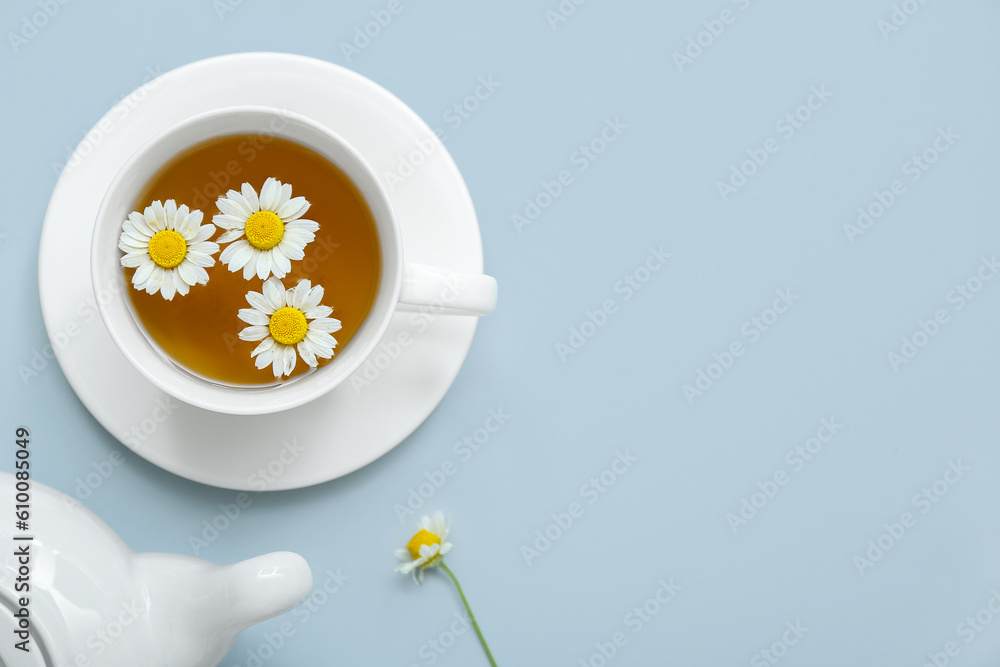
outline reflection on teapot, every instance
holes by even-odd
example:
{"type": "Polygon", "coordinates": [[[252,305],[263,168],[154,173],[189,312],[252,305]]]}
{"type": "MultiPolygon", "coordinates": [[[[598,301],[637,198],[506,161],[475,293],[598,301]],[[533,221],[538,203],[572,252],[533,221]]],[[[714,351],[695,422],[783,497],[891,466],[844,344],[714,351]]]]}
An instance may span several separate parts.
{"type": "MultiPolygon", "coordinates": [[[[224,567],[185,556],[166,554],[135,554],[106,524],[75,500],[32,481],[30,531],[14,531],[13,520],[2,523],[0,537],[0,665],[14,667],[211,667],[218,664],[243,629],[291,609],[312,589],[312,574],[303,557],[286,551],[269,554],[224,567]]],[[[0,472],[0,498],[15,498],[15,478],[0,472]]]]}

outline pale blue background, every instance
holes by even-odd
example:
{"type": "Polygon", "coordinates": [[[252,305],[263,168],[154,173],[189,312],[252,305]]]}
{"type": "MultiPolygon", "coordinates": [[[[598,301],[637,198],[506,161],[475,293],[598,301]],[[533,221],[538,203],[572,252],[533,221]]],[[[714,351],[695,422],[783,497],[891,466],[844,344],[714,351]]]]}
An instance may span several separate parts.
{"type": "MultiPolygon", "coordinates": [[[[460,602],[447,580],[433,574],[422,589],[392,572],[393,552],[413,531],[392,508],[452,454],[452,443],[482,424],[489,408],[501,407],[513,417],[426,505],[454,517],[452,567],[461,575],[500,665],[577,665],[620,630],[629,637],[610,665],[746,665],[797,619],[810,629],[780,665],[921,665],[948,641],[959,641],[961,667],[993,665],[1000,657],[1000,617],[965,645],[955,627],[984,606],[1000,580],[1000,458],[997,454],[1000,280],[987,284],[976,300],[956,313],[946,294],[1000,248],[995,191],[1000,170],[998,4],[984,0],[931,1],[886,41],[875,24],[893,12],[890,0],[813,3],[753,0],[745,11],[727,0],[673,3],[591,0],[553,31],[544,15],[558,0],[487,4],[444,0],[403,0],[405,10],[349,64],[338,46],[387,3],[245,0],[220,21],[210,0],[70,2],[16,54],[5,36],[39,8],[30,0],[7,0],[0,11],[0,140],[2,313],[0,387],[4,434],[20,423],[33,428],[37,479],[67,493],[115,449],[126,461],[85,502],[138,550],[191,553],[189,537],[236,495],[163,473],[119,444],[87,414],[55,365],[24,386],[16,370],[46,343],[35,280],[39,232],[59,163],[114,102],[141,83],[149,66],[162,72],[207,56],[250,50],[290,51],[345,64],[393,91],[447,138],[479,211],[487,270],[501,282],[501,306],[481,324],[467,363],[440,407],[414,435],[384,458],[347,478],[305,490],[253,497],[253,505],[201,555],[219,564],[282,548],[303,553],[318,575],[338,566],[351,579],[272,656],[265,665],[427,665],[420,646],[446,630],[460,602]],[[901,164],[949,125],[962,138],[853,246],[840,227],[901,173],[901,164]],[[735,536],[725,518],[802,443],[831,415],[846,428],[735,536]],[[875,567],[860,575],[851,560],[958,458],[972,470],[875,567]],[[801,299],[693,406],[680,391],[740,334],[742,324],[770,304],[778,288],[790,288],[801,299]],[[626,447],[639,461],[529,568],[520,550],[626,447]],[[894,374],[885,356],[942,306],[953,318],[911,364],[894,374]],[[575,181],[535,224],[517,234],[510,217],[562,169],[574,169],[575,181]],[[714,184],[770,136],[782,148],[725,204],[714,184]],[[727,6],[737,20],[682,74],[670,55],[727,6]],[[582,349],[562,364],[554,346],[608,297],[621,307],[582,349]],[[615,282],[644,262],[649,244],[663,245],[674,257],[630,302],[614,292],[615,282]],[[576,173],[570,155],[599,132],[607,117],[619,117],[629,128],[586,172],[576,173]],[[834,95],[792,139],[781,139],[773,124],[823,83],[834,95]],[[456,131],[442,115],[489,74],[502,86],[456,131]],[[636,635],[624,615],[651,597],[662,577],[684,589],[636,635]]],[[[285,618],[246,631],[223,664],[240,665],[285,618]]],[[[486,665],[473,635],[465,633],[436,665],[486,665]]]]}

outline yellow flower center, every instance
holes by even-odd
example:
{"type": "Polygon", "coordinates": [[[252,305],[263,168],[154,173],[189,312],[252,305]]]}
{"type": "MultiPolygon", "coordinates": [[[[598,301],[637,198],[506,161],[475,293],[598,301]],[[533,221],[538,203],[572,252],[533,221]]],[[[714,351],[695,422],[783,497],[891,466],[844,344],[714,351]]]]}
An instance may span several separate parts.
{"type": "Polygon", "coordinates": [[[269,250],[279,244],[283,237],[284,231],[284,225],[280,217],[274,212],[262,210],[251,215],[247,220],[245,226],[245,232],[248,242],[254,247],[260,250],[269,250]]]}
{"type": "Polygon", "coordinates": [[[160,267],[171,269],[179,265],[185,258],[187,251],[187,244],[183,237],[178,232],[171,230],[162,230],[153,235],[148,248],[151,259],[160,267]]]}
{"type": "Polygon", "coordinates": [[[275,312],[270,318],[269,327],[270,333],[276,342],[286,345],[295,345],[305,338],[308,328],[306,317],[300,310],[292,307],[283,307],[275,312]]]}
{"type": "Polygon", "coordinates": [[[407,549],[414,560],[420,559],[420,548],[425,545],[441,544],[441,538],[425,529],[421,529],[411,540],[407,545],[407,549]]]}

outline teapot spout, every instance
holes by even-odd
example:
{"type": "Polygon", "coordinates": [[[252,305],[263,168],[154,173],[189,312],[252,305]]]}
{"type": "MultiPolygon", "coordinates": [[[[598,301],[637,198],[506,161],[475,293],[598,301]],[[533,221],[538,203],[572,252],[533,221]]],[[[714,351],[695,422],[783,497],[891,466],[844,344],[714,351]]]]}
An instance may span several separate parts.
{"type": "Polygon", "coordinates": [[[139,554],[135,556],[135,572],[141,584],[142,596],[158,654],[164,657],[162,664],[177,667],[215,667],[231,647],[238,634],[247,627],[278,615],[296,606],[311,590],[313,580],[310,568],[301,556],[288,552],[276,552],[226,566],[219,566],[189,557],[163,554],[139,554]]]}
{"type": "Polygon", "coordinates": [[[221,568],[228,592],[231,608],[231,624],[240,630],[285,612],[299,603],[311,590],[313,581],[311,571],[306,561],[297,554],[289,552],[275,552],[221,568]]]}

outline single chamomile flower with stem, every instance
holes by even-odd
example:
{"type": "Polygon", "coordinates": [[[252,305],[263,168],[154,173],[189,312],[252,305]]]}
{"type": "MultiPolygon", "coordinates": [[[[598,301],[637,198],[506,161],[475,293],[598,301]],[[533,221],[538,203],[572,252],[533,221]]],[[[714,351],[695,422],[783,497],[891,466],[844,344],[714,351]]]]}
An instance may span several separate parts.
{"type": "Polygon", "coordinates": [[[223,250],[219,260],[228,266],[230,273],[242,269],[244,280],[250,280],[255,274],[261,281],[272,275],[283,279],[291,270],[291,261],[303,260],[305,246],[314,239],[319,226],[317,222],[301,218],[309,210],[310,204],[304,197],[291,197],[292,185],[268,177],[262,186],[259,197],[256,190],[248,183],[243,183],[240,192],[230,190],[216,201],[221,213],[213,217],[213,223],[226,231],[218,239],[219,244],[233,242],[223,250]]]}
{"type": "Polygon", "coordinates": [[[279,278],[271,277],[263,284],[263,293],[251,291],[246,294],[246,300],[253,308],[239,310],[238,318],[250,325],[239,333],[239,339],[246,341],[261,341],[251,354],[251,358],[256,358],[256,368],[262,369],[271,364],[275,378],[292,374],[299,356],[311,367],[318,367],[318,358],[330,359],[338,342],[330,335],[341,329],[341,321],[329,317],[333,311],[331,307],[320,304],[324,295],[324,288],[318,285],[314,287],[309,280],[301,279],[295,287],[285,290],[279,278]]]}
{"type": "Polygon", "coordinates": [[[422,583],[425,569],[439,568],[446,573],[455,585],[483,648],[492,667],[496,667],[496,663],[460,584],[456,576],[444,561],[444,557],[451,549],[453,545],[447,541],[450,529],[450,523],[440,511],[431,516],[424,516],[418,523],[418,529],[405,548],[396,550],[396,557],[402,562],[396,565],[395,571],[405,574],[412,573],[414,580],[418,585],[422,583]]]}
{"type": "Polygon", "coordinates": [[[186,296],[192,286],[208,283],[209,277],[205,269],[215,264],[214,254],[219,252],[219,244],[207,240],[216,232],[216,227],[211,224],[202,225],[203,215],[200,210],[190,211],[186,205],[177,206],[173,199],[168,199],[165,204],[158,200],[145,208],[144,213],[132,212],[123,223],[118,246],[124,254],[119,261],[123,267],[136,269],[132,276],[132,283],[135,289],[145,291],[151,295],[159,292],[165,300],[171,301],[175,294],[186,296]]]}

